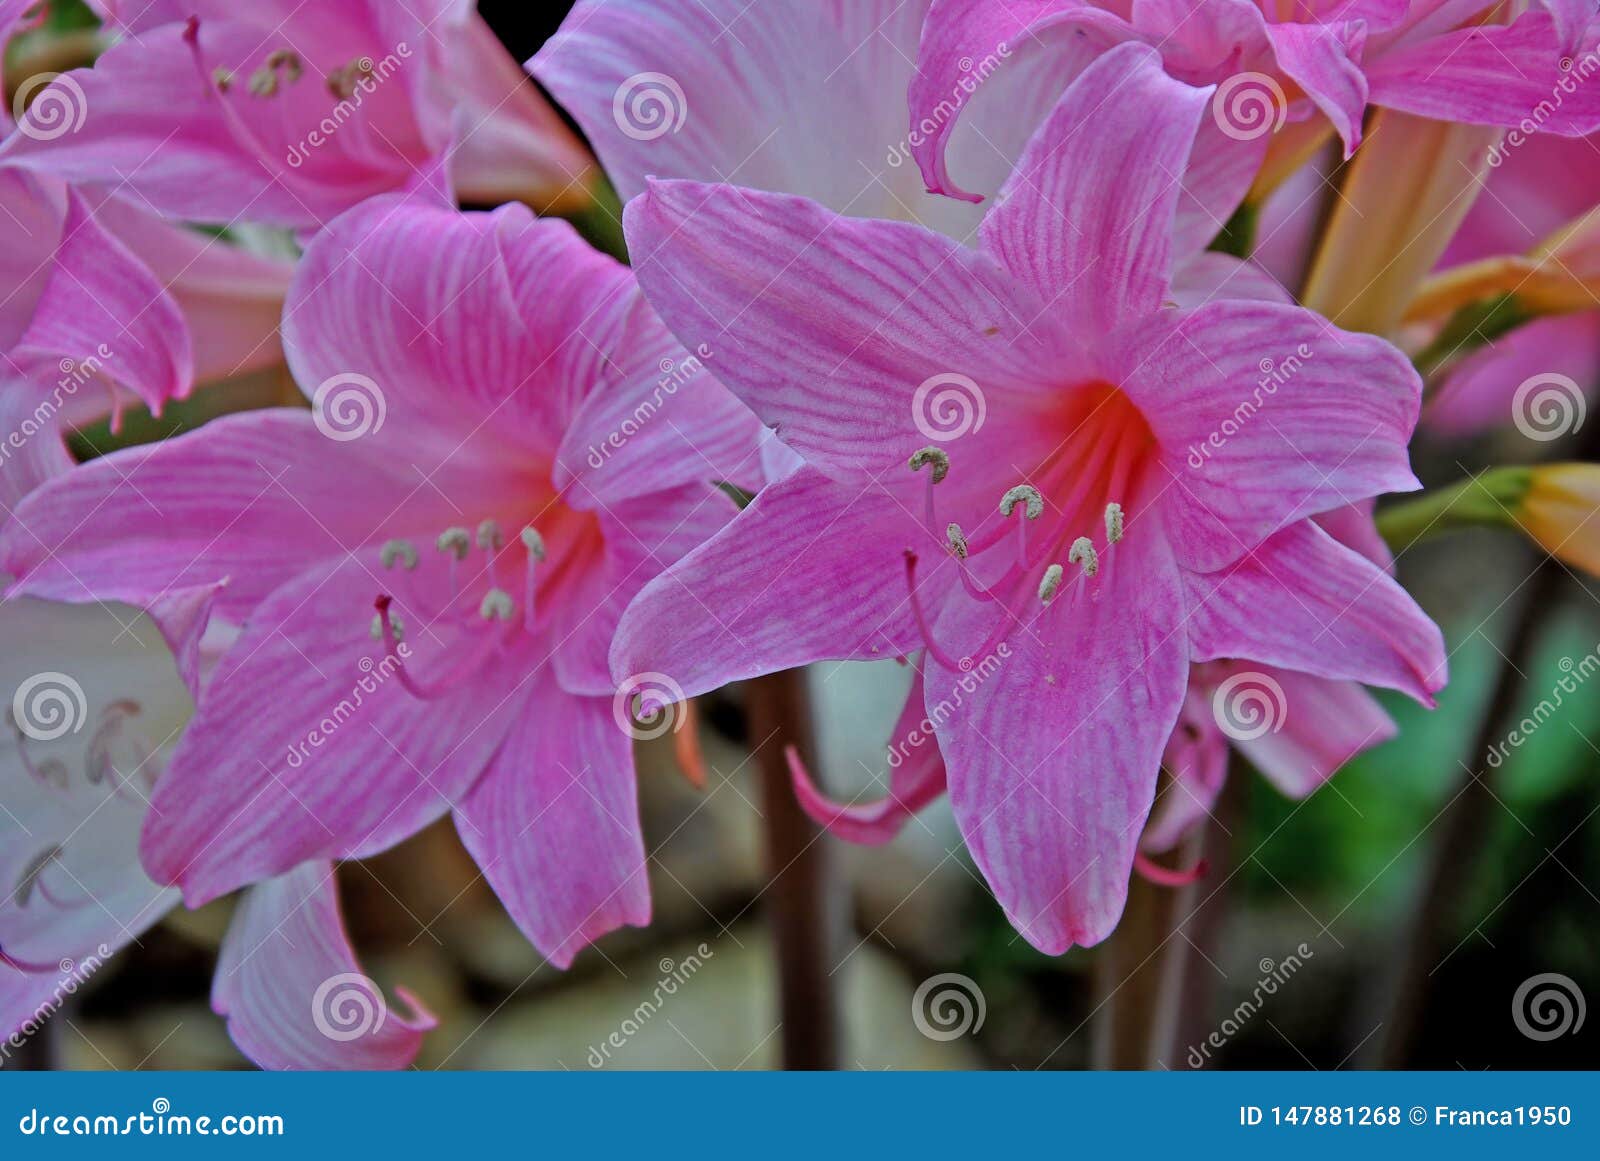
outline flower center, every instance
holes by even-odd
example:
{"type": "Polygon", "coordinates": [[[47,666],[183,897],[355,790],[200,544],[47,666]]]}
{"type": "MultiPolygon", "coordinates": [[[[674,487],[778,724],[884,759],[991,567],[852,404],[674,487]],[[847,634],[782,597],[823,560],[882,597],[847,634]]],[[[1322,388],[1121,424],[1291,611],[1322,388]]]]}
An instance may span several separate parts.
{"type": "Polygon", "coordinates": [[[935,488],[949,477],[954,465],[945,450],[929,446],[912,455],[908,465],[913,472],[926,471],[924,521],[931,535],[954,557],[963,589],[972,600],[997,604],[1004,615],[988,641],[957,659],[934,641],[917,582],[918,553],[906,550],[906,569],[911,605],[930,653],[945,666],[963,668],[994,649],[1014,627],[1032,623],[1059,601],[1098,600],[1100,584],[1135,516],[1126,506],[1155,442],[1142,414],[1118,388],[1099,382],[1071,391],[1057,418],[1064,433],[1060,441],[1027,476],[1000,496],[996,516],[984,520],[971,534],[954,522],[941,525],[935,488]],[[983,584],[975,574],[979,567],[993,580],[983,584]]]}

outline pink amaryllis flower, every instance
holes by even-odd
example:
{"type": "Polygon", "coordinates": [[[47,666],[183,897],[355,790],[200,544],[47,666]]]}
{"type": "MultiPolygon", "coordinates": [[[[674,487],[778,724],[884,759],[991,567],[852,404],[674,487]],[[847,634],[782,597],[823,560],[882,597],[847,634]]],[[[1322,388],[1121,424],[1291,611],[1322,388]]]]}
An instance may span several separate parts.
{"type": "MultiPolygon", "coordinates": [[[[1290,5],[1251,0],[934,0],[924,31],[916,78],[910,90],[914,153],[930,190],[972,200],[981,172],[954,177],[946,146],[958,121],[1003,98],[990,95],[995,76],[1023,64],[1035,69],[1042,54],[1071,76],[1110,45],[1136,40],[1158,48],[1171,75],[1192,83],[1219,85],[1212,118],[1225,134],[1218,148],[1259,161],[1274,133],[1290,122],[1318,121],[1343,137],[1347,156],[1358,147],[1368,104],[1441,120],[1500,126],[1532,125],[1537,131],[1572,136],[1600,129],[1600,94],[1587,78],[1600,70],[1600,4],[1593,0],[1547,0],[1504,23],[1491,23],[1495,0],[1318,0],[1290,5]]],[[[1315,125],[1293,151],[1304,157],[1320,135],[1315,125]]]]}
{"type": "MultiPolygon", "coordinates": [[[[24,599],[0,607],[0,691],[12,712],[0,764],[0,1041],[7,1049],[34,1034],[72,996],[87,987],[114,953],[135,944],[178,902],[178,892],[153,882],[139,865],[139,832],[173,746],[191,712],[190,695],[151,624],[130,607],[76,606],[24,599]]],[[[361,972],[341,921],[333,867],[326,862],[310,862],[252,887],[241,897],[223,944],[211,1000],[242,1051],[263,1068],[401,1068],[411,1063],[434,1020],[406,991],[398,991],[409,1010],[390,1010],[378,986],[361,972]]]]}
{"type": "MultiPolygon", "coordinates": [[[[851,217],[911,220],[960,240],[970,239],[983,215],[979,208],[926,193],[906,131],[906,97],[929,0],[700,0],[581,0],[527,67],[580,124],[625,202],[643,192],[648,177],[718,182],[804,196],[851,217]]],[[[1043,58],[994,76],[995,101],[986,103],[950,133],[947,148],[962,170],[998,188],[1070,78],[1059,62],[1043,58]]],[[[1228,144],[1215,125],[1204,125],[1195,148],[1184,162],[1175,244],[1181,258],[1200,251],[1214,238],[1248,190],[1254,165],[1220,146],[1228,144]]]]}
{"type": "Polygon", "coordinates": [[[592,938],[650,913],[628,732],[618,723],[606,653],[623,607],[645,582],[723,524],[735,507],[713,482],[753,483],[756,422],[688,352],[679,347],[644,302],[628,269],[588,248],[564,222],[536,221],[522,206],[469,215],[395,196],[355,210],[316,241],[301,264],[287,310],[285,350],[314,407],[224,417],[185,437],[95,460],[34,494],[0,544],[22,593],[164,606],[170,639],[205,624],[197,606],[242,624],[154,796],[142,846],[147,869],[195,904],[312,859],[365,855],[385,848],[447,813],[519,924],[547,957],[564,967],[592,938]]]}
{"type": "Polygon", "coordinates": [[[1210,95],[1167,78],[1154,51],[1130,44],[1104,54],[1065,92],[982,225],[976,251],[911,225],[844,219],[805,199],[685,182],[658,182],[627,208],[626,226],[642,285],[677,335],[728,351],[717,373],[807,464],[762,492],[727,528],[648,585],[621,620],[611,658],[615,674],[663,670],[692,695],[731,680],[818,660],[927,654],[924,690],[962,835],[1014,926],[1046,952],[1102,939],[1115,923],[1166,745],[1179,719],[1193,663],[1234,658],[1403,690],[1426,701],[1445,679],[1441,635],[1386,573],[1305,518],[1378,493],[1417,487],[1404,451],[1417,414],[1420,384],[1406,359],[1382,340],[1343,332],[1293,305],[1224,301],[1184,310],[1169,303],[1177,181],[1210,95]],[[969,693],[954,688],[1005,644],[1008,655],[969,693]],[[965,423],[948,421],[965,395],[965,423]]]}
{"type": "Polygon", "coordinates": [[[521,73],[467,0],[333,0],[314,5],[280,0],[242,6],[228,0],[193,0],[183,3],[112,5],[111,20],[126,35],[90,68],[69,71],[35,99],[59,120],[14,134],[0,149],[0,160],[54,173],[69,180],[122,187],[166,217],[227,225],[242,219],[301,229],[319,226],[367,197],[413,187],[446,157],[455,187],[465,199],[492,203],[520,196],[542,209],[585,202],[594,172],[581,145],[521,73]]]}

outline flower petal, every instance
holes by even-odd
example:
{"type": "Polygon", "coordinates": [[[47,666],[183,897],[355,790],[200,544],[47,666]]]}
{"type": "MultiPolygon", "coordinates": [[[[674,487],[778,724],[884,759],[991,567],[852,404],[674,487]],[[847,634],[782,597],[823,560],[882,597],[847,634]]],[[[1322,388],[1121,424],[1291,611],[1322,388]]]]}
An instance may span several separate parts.
{"type": "Polygon", "coordinates": [[[1274,670],[1273,674],[1284,694],[1284,711],[1277,729],[1237,741],[1240,750],[1259,771],[1285,795],[1299,800],[1318,788],[1353,757],[1394,737],[1398,729],[1373,696],[1355,682],[1332,681],[1301,673],[1274,670]]]}
{"type": "Polygon", "coordinates": [[[1441,632],[1385,570],[1356,551],[1341,545],[1312,521],[1303,521],[1272,536],[1230,567],[1207,575],[1189,574],[1186,579],[1191,611],[1187,629],[1196,661],[1230,658],[1245,659],[1328,678],[1350,680],[1396,689],[1431,705],[1433,693],[1445,685],[1448,666],[1441,632]]]}
{"type": "Polygon", "coordinates": [[[534,678],[504,744],[477,785],[458,806],[454,815],[462,840],[520,928],[540,952],[559,968],[567,968],[579,951],[600,936],[625,925],[644,926],[650,919],[650,898],[627,718],[618,719],[612,699],[567,695],[546,670],[534,678]]]}
{"type": "Polygon", "coordinates": [[[212,1009],[227,1020],[229,1033],[242,1052],[262,1068],[276,1070],[364,1070],[405,1068],[414,1061],[425,1035],[438,1021],[405,989],[396,989],[408,1011],[391,1010],[379,986],[362,972],[341,917],[334,868],[325,862],[310,862],[250,888],[240,900],[223,942],[211,994],[212,1009]]]}

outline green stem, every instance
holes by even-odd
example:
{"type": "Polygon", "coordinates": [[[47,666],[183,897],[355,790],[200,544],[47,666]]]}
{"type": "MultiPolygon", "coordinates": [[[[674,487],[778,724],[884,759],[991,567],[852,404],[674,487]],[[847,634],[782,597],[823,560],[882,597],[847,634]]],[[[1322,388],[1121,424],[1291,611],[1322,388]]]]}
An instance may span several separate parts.
{"type": "Polygon", "coordinates": [[[1378,530],[1393,551],[1402,552],[1427,535],[1469,526],[1515,526],[1515,514],[1531,484],[1532,468],[1518,466],[1494,469],[1450,487],[1429,492],[1386,508],[1376,516],[1378,530]]]}

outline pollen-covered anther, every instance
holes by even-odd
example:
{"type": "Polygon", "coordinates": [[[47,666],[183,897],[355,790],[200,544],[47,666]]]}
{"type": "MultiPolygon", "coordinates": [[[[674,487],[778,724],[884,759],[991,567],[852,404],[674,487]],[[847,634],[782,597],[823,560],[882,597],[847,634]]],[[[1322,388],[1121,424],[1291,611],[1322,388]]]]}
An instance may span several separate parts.
{"type": "Polygon", "coordinates": [[[1042,516],[1044,509],[1043,498],[1037,489],[1030,485],[1022,484],[1009,489],[1003,496],[1000,502],[999,509],[1002,516],[1010,517],[1018,503],[1024,503],[1026,519],[1035,520],[1042,516]]]}
{"type": "Polygon", "coordinates": [[[489,552],[496,552],[504,545],[503,537],[498,523],[492,519],[483,521],[478,527],[476,534],[476,542],[479,548],[489,552]]]}
{"type": "Polygon", "coordinates": [[[225,94],[230,91],[235,81],[235,75],[232,70],[219,66],[212,72],[212,79],[218,91],[225,94]]]}
{"type": "Polygon", "coordinates": [[[414,570],[418,564],[418,555],[414,546],[408,540],[394,539],[386,542],[382,547],[380,556],[382,567],[387,570],[393,568],[397,562],[407,571],[414,570]]]}
{"type": "Polygon", "coordinates": [[[1079,564],[1085,577],[1093,578],[1097,573],[1099,566],[1098,555],[1091,541],[1086,537],[1079,537],[1073,543],[1069,551],[1068,558],[1069,563],[1079,564]]]}
{"type": "MultiPolygon", "coordinates": [[[[389,617],[390,627],[396,641],[403,640],[405,636],[405,623],[398,614],[390,613],[389,617]]],[[[384,639],[383,624],[383,614],[374,614],[370,629],[371,638],[380,642],[384,639]]]]}
{"type": "Polygon", "coordinates": [[[252,95],[263,98],[269,98],[275,96],[278,90],[279,84],[277,73],[267,68],[262,68],[251,75],[249,82],[249,90],[252,95]]]}
{"type": "Polygon", "coordinates": [[[520,533],[520,538],[533,560],[539,562],[545,561],[547,557],[546,547],[541,535],[531,526],[523,528],[520,533]]]}
{"type": "Polygon", "coordinates": [[[514,602],[510,595],[503,590],[496,588],[492,588],[486,592],[480,604],[479,613],[484,620],[509,621],[513,616],[515,607],[514,602]]]}
{"type": "Polygon", "coordinates": [[[912,454],[907,464],[913,472],[920,471],[924,466],[931,466],[933,484],[941,483],[947,476],[950,468],[950,461],[947,453],[938,448],[930,446],[921,449],[912,454]]]}
{"type": "Polygon", "coordinates": [[[1057,563],[1052,563],[1046,570],[1041,580],[1038,590],[1038,597],[1042,602],[1049,603],[1055,595],[1063,581],[1064,573],[1063,567],[1057,563]]]}
{"type": "Polygon", "coordinates": [[[947,527],[946,535],[949,548],[952,554],[961,559],[966,559],[969,554],[969,548],[967,540],[959,524],[951,522],[947,527]]]}
{"type": "Polygon", "coordinates": [[[1114,544],[1119,542],[1123,537],[1124,531],[1124,514],[1122,506],[1116,502],[1107,503],[1105,511],[1105,524],[1108,543],[1114,544]]]}
{"type": "Polygon", "coordinates": [[[470,551],[472,540],[471,534],[466,528],[457,526],[447,529],[439,535],[436,541],[436,548],[440,551],[450,554],[457,560],[464,560],[470,551]]]}
{"type": "Polygon", "coordinates": [[[275,72],[280,72],[287,83],[293,84],[299,80],[303,72],[303,63],[301,57],[291,49],[281,48],[270,53],[266,59],[265,66],[275,72]]]}

